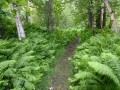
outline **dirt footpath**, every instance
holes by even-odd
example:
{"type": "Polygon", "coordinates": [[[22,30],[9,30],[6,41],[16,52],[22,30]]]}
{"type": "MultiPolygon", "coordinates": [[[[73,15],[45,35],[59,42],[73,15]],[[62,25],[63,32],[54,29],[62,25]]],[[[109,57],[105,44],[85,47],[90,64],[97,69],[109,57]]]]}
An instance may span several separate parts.
{"type": "Polygon", "coordinates": [[[78,38],[76,38],[71,44],[67,46],[66,51],[64,57],[63,55],[61,59],[61,56],[59,62],[56,66],[55,69],[56,74],[52,77],[51,82],[51,84],[49,88],[47,89],[50,90],[69,90],[69,86],[68,79],[71,75],[72,71],[72,66],[69,60],[68,61],[68,57],[70,57],[73,53],[76,46],[79,42],[78,38]]]}

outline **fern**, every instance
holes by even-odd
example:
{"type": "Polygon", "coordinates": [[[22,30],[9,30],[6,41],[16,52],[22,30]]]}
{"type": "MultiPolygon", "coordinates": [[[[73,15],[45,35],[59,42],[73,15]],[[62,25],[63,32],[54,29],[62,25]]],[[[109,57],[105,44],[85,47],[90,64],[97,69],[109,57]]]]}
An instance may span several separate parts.
{"type": "Polygon", "coordinates": [[[100,63],[96,62],[88,62],[89,66],[94,69],[97,73],[108,76],[109,78],[113,80],[113,82],[117,84],[119,87],[120,83],[119,80],[116,75],[115,75],[110,67],[100,63]]]}
{"type": "Polygon", "coordinates": [[[17,61],[13,60],[8,60],[10,61],[4,61],[0,63],[0,72],[9,66],[15,63],[17,61]]]}
{"type": "Polygon", "coordinates": [[[101,61],[102,63],[107,65],[112,68],[114,73],[116,74],[120,81],[120,72],[119,74],[120,70],[120,64],[119,57],[117,57],[117,56],[110,53],[101,53],[101,57],[100,55],[101,61]]]}
{"type": "MultiPolygon", "coordinates": [[[[105,33],[106,31],[102,30],[104,31],[100,31],[100,33],[83,42],[82,43],[82,44],[78,46],[74,56],[73,55],[73,59],[71,61],[74,67],[74,71],[75,73],[74,77],[70,80],[71,84],[71,90],[93,90],[95,89],[92,87],[96,86],[96,88],[95,90],[120,90],[120,70],[120,59],[119,55],[120,37],[119,39],[120,35],[119,34],[117,35],[110,32],[106,34],[105,33]],[[91,75],[92,74],[98,78],[98,80],[97,80],[94,78],[87,78],[92,76],[91,75]],[[88,73],[91,73],[90,76],[88,73]],[[83,74],[84,72],[84,76],[83,74]],[[82,72],[79,72],[80,71],[82,72]],[[100,88],[97,88],[98,87],[100,88]]],[[[81,37],[83,41],[84,36],[83,38],[81,33],[81,37]]]]}
{"type": "Polygon", "coordinates": [[[78,79],[83,79],[81,80],[88,79],[95,79],[100,81],[98,77],[97,77],[93,74],[89,72],[84,71],[83,73],[83,71],[79,71],[79,73],[75,74],[75,78],[78,79]]]}

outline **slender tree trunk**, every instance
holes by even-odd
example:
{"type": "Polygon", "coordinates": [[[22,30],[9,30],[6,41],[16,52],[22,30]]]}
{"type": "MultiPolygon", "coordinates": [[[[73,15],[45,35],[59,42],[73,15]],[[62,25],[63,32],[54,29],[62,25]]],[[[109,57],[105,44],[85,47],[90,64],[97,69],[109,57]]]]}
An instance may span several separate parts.
{"type": "MultiPolygon", "coordinates": [[[[29,23],[29,19],[28,18],[29,16],[27,10],[25,12],[25,22],[28,23],[29,23]]],[[[26,0],[28,9],[29,9],[29,5],[28,0],[26,0]]]]}
{"type": "Polygon", "coordinates": [[[0,29],[0,38],[2,38],[3,40],[4,36],[4,32],[3,25],[0,29]]]}
{"type": "Polygon", "coordinates": [[[50,0],[46,2],[46,10],[47,8],[46,12],[47,24],[46,22],[47,26],[47,30],[48,32],[52,32],[54,29],[54,24],[52,16],[52,0],[50,0]]]}
{"type": "Polygon", "coordinates": [[[28,19],[28,15],[26,10],[25,15],[25,22],[28,23],[29,22],[28,19]]]}
{"type": "MultiPolygon", "coordinates": [[[[16,14],[15,19],[17,28],[19,40],[21,40],[21,39],[26,37],[24,31],[23,27],[22,26],[21,19],[20,21],[20,16],[18,12],[16,12],[16,14]]],[[[16,11],[17,9],[17,5],[15,3],[11,3],[13,4],[13,7],[16,11]]]]}
{"type": "Polygon", "coordinates": [[[110,15],[111,20],[115,31],[117,34],[119,32],[117,26],[117,25],[114,14],[110,6],[109,5],[108,0],[103,0],[106,6],[106,8],[107,8],[110,15]]]}
{"type": "Polygon", "coordinates": [[[96,35],[96,32],[94,28],[94,15],[92,13],[92,30],[94,35],[96,35]]]}
{"type": "Polygon", "coordinates": [[[112,23],[110,19],[109,27],[111,30],[112,27],[112,23]]]}
{"type": "Polygon", "coordinates": [[[88,16],[89,24],[89,28],[92,28],[93,24],[92,26],[92,17],[93,19],[92,15],[93,16],[91,11],[89,9],[88,12],[88,16]]]}
{"type": "Polygon", "coordinates": [[[103,8],[99,7],[98,11],[97,9],[96,21],[96,27],[99,29],[103,28],[102,27],[102,14],[101,9],[103,8]]]}
{"type": "Polygon", "coordinates": [[[92,0],[90,2],[90,3],[88,11],[88,14],[89,26],[92,30],[94,35],[96,34],[95,30],[94,29],[94,15],[91,9],[92,7],[91,8],[92,2],[92,0]]]}
{"type": "Polygon", "coordinates": [[[105,27],[106,25],[106,7],[102,8],[103,7],[100,7],[97,12],[96,19],[96,27],[99,29],[101,29],[105,27]]]}
{"type": "Polygon", "coordinates": [[[20,17],[18,12],[16,12],[16,17],[15,17],[17,29],[18,31],[19,40],[22,40],[20,39],[25,38],[25,35],[24,30],[22,26],[22,24],[20,20],[20,17]]]}
{"type": "Polygon", "coordinates": [[[103,28],[106,26],[106,7],[104,6],[103,18],[103,26],[102,24],[103,28]]]}

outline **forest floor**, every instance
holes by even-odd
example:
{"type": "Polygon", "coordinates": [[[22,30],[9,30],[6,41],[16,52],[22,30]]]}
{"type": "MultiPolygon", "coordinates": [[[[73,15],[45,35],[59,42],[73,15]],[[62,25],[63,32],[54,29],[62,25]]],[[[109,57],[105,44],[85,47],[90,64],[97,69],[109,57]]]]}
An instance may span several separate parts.
{"type": "Polygon", "coordinates": [[[59,57],[60,59],[55,68],[55,76],[54,74],[51,80],[50,86],[49,86],[48,90],[70,90],[69,87],[69,85],[68,78],[71,77],[72,73],[73,75],[72,67],[73,69],[72,65],[68,59],[70,57],[71,57],[74,51],[74,50],[79,42],[78,38],[74,39],[72,43],[69,45],[67,47],[64,55],[59,57]]]}

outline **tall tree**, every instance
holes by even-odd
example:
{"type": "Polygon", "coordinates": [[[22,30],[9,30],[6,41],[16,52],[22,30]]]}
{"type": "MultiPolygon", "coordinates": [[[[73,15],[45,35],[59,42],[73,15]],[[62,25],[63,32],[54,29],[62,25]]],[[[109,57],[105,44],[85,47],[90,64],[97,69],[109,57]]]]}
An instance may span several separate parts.
{"type": "Polygon", "coordinates": [[[118,30],[116,21],[113,10],[111,8],[108,2],[108,0],[103,0],[106,6],[106,8],[107,8],[110,15],[111,21],[113,25],[115,32],[118,33],[118,30]]]}
{"type": "Polygon", "coordinates": [[[52,0],[48,0],[50,1],[46,1],[46,8],[45,12],[46,16],[46,21],[47,25],[46,23],[47,27],[47,31],[50,32],[54,30],[54,24],[52,14],[52,3],[53,5],[52,0]]]}
{"type": "Polygon", "coordinates": [[[102,27],[103,29],[106,25],[106,7],[104,5],[103,10],[103,22],[102,27]]]}
{"type": "Polygon", "coordinates": [[[102,4],[101,2],[97,8],[98,8],[96,11],[96,28],[101,29],[105,27],[106,25],[106,7],[102,5],[102,4]]]}
{"type": "Polygon", "coordinates": [[[2,7],[4,3],[2,2],[0,2],[0,38],[3,38],[4,36],[4,21],[6,13],[2,8],[2,7]]]}
{"type": "Polygon", "coordinates": [[[19,40],[21,40],[21,39],[26,37],[25,34],[24,30],[22,26],[22,23],[20,19],[20,16],[17,10],[18,10],[18,7],[16,3],[12,2],[12,5],[13,7],[16,11],[15,22],[16,20],[16,25],[18,33],[19,40]]]}
{"type": "Polygon", "coordinates": [[[90,0],[89,4],[88,13],[89,27],[92,28],[93,33],[95,36],[96,33],[94,29],[94,15],[92,10],[93,6],[92,8],[93,1],[91,0],[90,0]]]}

